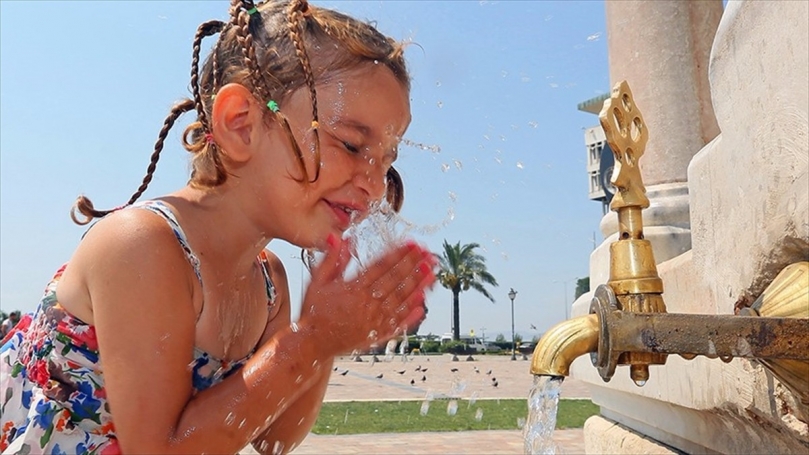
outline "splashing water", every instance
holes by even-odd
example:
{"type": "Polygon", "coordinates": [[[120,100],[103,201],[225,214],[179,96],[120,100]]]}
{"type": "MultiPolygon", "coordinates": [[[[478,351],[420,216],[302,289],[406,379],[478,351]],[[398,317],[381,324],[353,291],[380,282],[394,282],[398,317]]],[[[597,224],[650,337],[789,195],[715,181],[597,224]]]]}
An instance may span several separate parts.
{"type": "Polygon", "coordinates": [[[405,138],[400,141],[404,145],[412,147],[417,148],[424,151],[429,151],[436,154],[441,152],[441,147],[437,145],[428,145],[421,143],[405,138]]]}
{"type": "Polygon", "coordinates": [[[351,238],[355,247],[352,255],[360,267],[363,267],[372,261],[392,245],[402,243],[406,238],[415,234],[430,235],[447,226],[455,217],[453,207],[448,207],[446,218],[437,224],[419,226],[407,220],[393,210],[387,202],[384,201],[373,205],[367,218],[360,223],[354,224],[346,231],[346,235],[351,238]]]}
{"type": "Polygon", "coordinates": [[[557,453],[557,447],[552,438],[555,427],[560,393],[563,377],[535,376],[533,386],[529,394],[528,403],[529,414],[523,428],[524,446],[524,453],[534,455],[552,455],[557,453]]]}
{"type": "Polygon", "coordinates": [[[430,405],[430,401],[428,400],[424,400],[421,405],[420,411],[420,415],[425,417],[428,413],[430,405]]]}

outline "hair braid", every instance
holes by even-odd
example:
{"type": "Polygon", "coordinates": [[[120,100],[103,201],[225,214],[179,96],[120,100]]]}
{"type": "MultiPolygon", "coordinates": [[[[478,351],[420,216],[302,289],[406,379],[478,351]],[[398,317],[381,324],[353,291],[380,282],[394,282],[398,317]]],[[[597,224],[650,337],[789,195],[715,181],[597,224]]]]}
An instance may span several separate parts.
{"type": "Polygon", "coordinates": [[[394,167],[390,167],[387,172],[386,177],[386,199],[394,211],[398,213],[403,205],[404,199],[404,185],[401,176],[394,167]]]}
{"type": "Polygon", "coordinates": [[[256,7],[252,1],[242,0],[233,0],[231,8],[231,12],[233,23],[235,27],[237,41],[242,50],[244,62],[249,72],[253,87],[257,95],[265,102],[269,101],[270,96],[259,65],[253,44],[253,38],[250,32],[250,20],[252,15],[246,11],[256,7]]]}
{"type": "MultiPolygon", "coordinates": [[[[202,23],[198,28],[193,41],[193,47],[190,84],[194,98],[195,107],[197,111],[198,120],[201,124],[203,131],[210,132],[207,116],[200,92],[199,82],[199,60],[201,43],[204,38],[220,32],[224,26],[223,22],[217,20],[213,20],[202,23]]],[[[216,60],[214,55],[213,59],[216,60]]]]}
{"type": "Polygon", "coordinates": [[[177,104],[172,108],[170,113],[166,118],[155,145],[146,174],[143,179],[141,184],[137,190],[123,206],[108,210],[96,210],[91,200],[83,195],[79,197],[71,210],[71,218],[76,224],[85,225],[95,218],[99,218],[107,215],[119,209],[132,204],[140,197],[147,188],[152,179],[158,161],[167,135],[177,119],[183,114],[193,109],[194,105],[192,100],[186,99],[177,104]],[[86,218],[83,220],[79,220],[76,215],[77,210],[86,218]]]}
{"type": "Polygon", "coordinates": [[[309,6],[307,0],[295,0],[290,3],[287,17],[289,28],[289,35],[295,47],[295,51],[303,71],[305,82],[309,90],[312,106],[312,129],[314,134],[315,160],[317,164],[315,172],[314,181],[318,180],[320,168],[319,129],[318,101],[314,77],[311,67],[311,63],[303,41],[305,15],[309,13],[309,6]]]}

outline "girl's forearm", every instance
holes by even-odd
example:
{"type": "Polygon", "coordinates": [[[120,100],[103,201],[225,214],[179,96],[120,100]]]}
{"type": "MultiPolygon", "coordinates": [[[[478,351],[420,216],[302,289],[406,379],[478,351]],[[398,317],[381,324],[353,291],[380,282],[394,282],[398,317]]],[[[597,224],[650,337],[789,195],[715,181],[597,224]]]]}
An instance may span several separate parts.
{"type": "Polygon", "coordinates": [[[201,392],[190,401],[179,418],[175,430],[160,447],[154,448],[162,453],[236,453],[262,432],[295,401],[322,379],[321,370],[330,371],[332,355],[322,352],[305,329],[285,329],[258,350],[240,371],[215,386],[201,392]]]}
{"type": "Polygon", "coordinates": [[[294,406],[288,408],[259,436],[252,443],[254,449],[263,454],[288,453],[300,444],[307,435],[316,421],[321,408],[331,374],[334,359],[331,358],[324,362],[323,368],[317,373],[317,380],[294,402],[294,406]]]}

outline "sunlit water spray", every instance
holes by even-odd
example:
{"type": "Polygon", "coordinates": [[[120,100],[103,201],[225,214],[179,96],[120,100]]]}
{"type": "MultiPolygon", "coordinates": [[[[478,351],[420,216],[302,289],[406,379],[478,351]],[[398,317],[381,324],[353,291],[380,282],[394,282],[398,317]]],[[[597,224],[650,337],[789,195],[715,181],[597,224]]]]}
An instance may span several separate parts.
{"type": "Polygon", "coordinates": [[[528,417],[523,427],[524,445],[524,453],[534,455],[549,455],[558,453],[558,448],[551,438],[556,425],[558,406],[563,377],[535,376],[533,386],[529,394],[528,403],[528,417]]]}

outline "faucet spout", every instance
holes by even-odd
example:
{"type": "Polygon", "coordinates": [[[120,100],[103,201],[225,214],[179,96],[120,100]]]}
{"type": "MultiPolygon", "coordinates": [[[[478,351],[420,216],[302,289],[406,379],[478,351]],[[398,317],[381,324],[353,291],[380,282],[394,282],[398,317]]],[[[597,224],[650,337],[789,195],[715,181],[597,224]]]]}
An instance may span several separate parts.
{"type": "Polygon", "coordinates": [[[600,328],[597,315],[589,314],[564,321],[552,327],[541,339],[534,350],[531,365],[531,374],[536,375],[559,376],[565,377],[569,375],[569,367],[576,358],[584,354],[596,352],[598,348],[600,328]]]}

